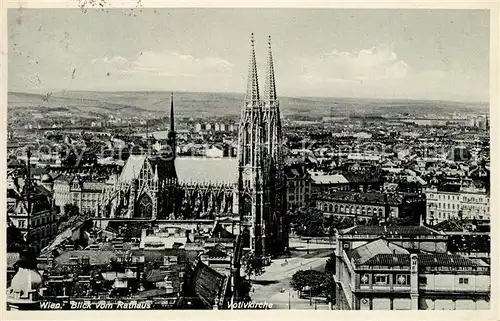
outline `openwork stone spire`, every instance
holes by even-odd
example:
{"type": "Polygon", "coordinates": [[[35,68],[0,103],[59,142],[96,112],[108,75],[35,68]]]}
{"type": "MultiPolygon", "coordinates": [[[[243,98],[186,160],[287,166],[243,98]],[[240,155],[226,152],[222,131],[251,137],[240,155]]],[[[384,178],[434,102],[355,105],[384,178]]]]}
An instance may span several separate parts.
{"type": "Polygon", "coordinates": [[[271,36],[269,36],[268,43],[268,52],[266,74],[264,92],[264,96],[263,98],[265,106],[273,106],[277,99],[275,83],[275,77],[274,72],[273,59],[271,45],[271,36]]]}
{"type": "Polygon", "coordinates": [[[174,129],[175,124],[174,119],[174,108],[173,97],[173,93],[171,93],[171,98],[170,115],[170,130],[171,132],[175,132],[175,127],[174,129]]]}
{"type": "Polygon", "coordinates": [[[254,36],[252,32],[251,37],[251,50],[249,60],[249,66],[247,84],[247,89],[246,93],[245,102],[246,107],[258,107],[260,99],[259,92],[257,69],[255,54],[254,40],[254,36]]]}

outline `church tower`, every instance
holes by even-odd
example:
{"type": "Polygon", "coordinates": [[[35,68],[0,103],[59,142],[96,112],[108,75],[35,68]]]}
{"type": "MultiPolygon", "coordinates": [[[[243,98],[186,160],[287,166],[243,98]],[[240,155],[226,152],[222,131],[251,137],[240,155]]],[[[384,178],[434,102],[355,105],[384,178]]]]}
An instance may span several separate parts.
{"type": "Polygon", "coordinates": [[[172,150],[172,157],[174,161],[176,157],[176,147],[177,149],[176,138],[175,126],[174,115],[174,110],[173,93],[171,93],[170,112],[170,127],[168,135],[169,145],[172,150]]]}
{"type": "Polygon", "coordinates": [[[268,43],[268,50],[264,91],[264,96],[262,100],[263,110],[263,138],[267,160],[266,162],[270,185],[269,192],[270,215],[268,224],[269,230],[268,246],[279,252],[283,251],[287,246],[288,232],[284,230],[284,214],[286,211],[286,197],[284,179],[284,162],[282,148],[282,132],[279,103],[277,97],[275,81],[274,66],[271,45],[271,36],[269,36],[268,43]]]}
{"type": "Polygon", "coordinates": [[[258,254],[265,253],[263,236],[264,237],[263,217],[266,216],[264,212],[267,208],[264,207],[263,190],[264,184],[262,151],[263,147],[262,142],[262,108],[260,98],[253,33],[251,34],[251,49],[250,53],[246,95],[240,119],[238,152],[239,182],[239,208],[240,218],[244,236],[249,244],[245,244],[254,252],[258,254]]]}
{"type": "Polygon", "coordinates": [[[247,89],[241,115],[239,130],[238,160],[239,172],[239,200],[238,200],[242,231],[251,250],[258,255],[263,254],[265,255],[280,252],[283,248],[282,218],[282,212],[281,208],[285,199],[281,197],[282,183],[282,167],[281,144],[281,127],[278,102],[276,96],[272,56],[269,42],[268,72],[265,83],[264,97],[260,98],[253,33],[252,33],[247,89]]]}

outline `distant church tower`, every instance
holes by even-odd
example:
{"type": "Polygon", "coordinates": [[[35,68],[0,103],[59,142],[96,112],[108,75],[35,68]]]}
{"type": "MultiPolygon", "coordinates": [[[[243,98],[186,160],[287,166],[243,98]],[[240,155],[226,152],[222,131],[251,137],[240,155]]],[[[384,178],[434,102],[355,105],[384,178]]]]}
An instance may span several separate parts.
{"type": "Polygon", "coordinates": [[[176,157],[176,151],[177,145],[176,140],[175,123],[174,114],[174,110],[173,93],[171,93],[170,114],[170,128],[168,134],[168,140],[169,146],[172,150],[172,157],[174,161],[176,157]]]}
{"type": "Polygon", "coordinates": [[[253,35],[252,33],[247,89],[239,127],[238,163],[239,169],[239,210],[243,233],[248,240],[250,249],[257,254],[270,254],[282,252],[286,246],[287,235],[283,231],[283,218],[285,207],[283,176],[283,171],[281,126],[279,110],[279,103],[276,97],[273,62],[269,38],[268,66],[263,101],[260,97],[253,35]]]}

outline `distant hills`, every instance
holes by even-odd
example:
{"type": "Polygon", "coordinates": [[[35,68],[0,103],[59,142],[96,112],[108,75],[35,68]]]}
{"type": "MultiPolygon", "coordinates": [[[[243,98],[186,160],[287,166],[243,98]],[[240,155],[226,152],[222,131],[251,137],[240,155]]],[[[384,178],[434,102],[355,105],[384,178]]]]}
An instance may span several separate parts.
{"type": "MultiPolygon", "coordinates": [[[[49,115],[53,112],[60,113],[64,112],[73,115],[83,117],[87,116],[92,117],[104,115],[126,116],[157,115],[168,114],[170,103],[170,92],[147,91],[109,92],[74,91],[61,91],[45,95],[29,93],[8,92],[8,108],[10,112],[22,109],[49,115]]],[[[470,103],[443,101],[405,100],[338,98],[306,97],[299,98],[280,97],[280,103],[281,111],[284,116],[302,116],[306,117],[382,115],[388,113],[396,113],[416,115],[438,114],[447,114],[451,112],[484,113],[488,111],[489,103],[470,103]]],[[[232,117],[239,116],[245,94],[231,93],[175,92],[174,97],[176,112],[179,117],[193,116],[194,118],[201,117],[232,117]]]]}

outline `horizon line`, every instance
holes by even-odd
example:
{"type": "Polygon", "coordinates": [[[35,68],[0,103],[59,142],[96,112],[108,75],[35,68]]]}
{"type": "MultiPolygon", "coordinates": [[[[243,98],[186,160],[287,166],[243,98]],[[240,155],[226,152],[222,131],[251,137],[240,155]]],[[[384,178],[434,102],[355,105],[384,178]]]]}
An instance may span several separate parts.
{"type": "MultiPolygon", "coordinates": [[[[207,91],[193,91],[171,90],[148,89],[126,90],[98,90],[76,89],[67,90],[63,89],[55,89],[57,90],[37,91],[27,91],[7,90],[8,95],[12,93],[25,94],[44,95],[42,92],[54,94],[68,92],[72,92],[93,93],[91,92],[100,93],[135,93],[133,92],[142,93],[150,92],[173,93],[194,93],[217,94],[240,95],[246,95],[242,92],[207,91]]],[[[490,104],[490,100],[457,100],[439,99],[417,98],[405,98],[389,97],[385,98],[375,97],[371,98],[365,97],[343,96],[314,96],[316,95],[308,96],[305,95],[301,96],[292,96],[282,95],[277,98],[308,99],[320,98],[335,99],[347,99],[370,100],[404,101],[416,101],[439,102],[457,103],[464,104],[470,103],[475,104],[490,104]]]]}

